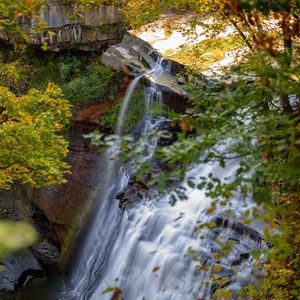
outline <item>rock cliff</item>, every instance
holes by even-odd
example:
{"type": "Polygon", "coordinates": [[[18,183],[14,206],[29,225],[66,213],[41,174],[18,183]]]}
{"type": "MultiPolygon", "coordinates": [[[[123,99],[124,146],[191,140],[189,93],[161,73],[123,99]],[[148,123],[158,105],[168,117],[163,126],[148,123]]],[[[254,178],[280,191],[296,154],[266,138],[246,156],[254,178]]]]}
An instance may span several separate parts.
{"type": "Polygon", "coordinates": [[[118,12],[116,8],[112,6],[100,6],[88,9],[81,13],[77,12],[75,6],[62,0],[49,0],[42,8],[39,15],[39,19],[46,24],[44,31],[38,30],[38,19],[31,19],[24,17],[20,18],[19,22],[21,26],[29,35],[24,37],[6,30],[0,30],[0,40],[10,43],[13,43],[22,39],[34,45],[40,45],[46,41],[49,50],[56,51],[67,49],[73,49],[85,51],[102,51],[106,49],[111,45],[118,43],[122,38],[124,34],[124,27],[122,21],[122,17],[118,12]]]}

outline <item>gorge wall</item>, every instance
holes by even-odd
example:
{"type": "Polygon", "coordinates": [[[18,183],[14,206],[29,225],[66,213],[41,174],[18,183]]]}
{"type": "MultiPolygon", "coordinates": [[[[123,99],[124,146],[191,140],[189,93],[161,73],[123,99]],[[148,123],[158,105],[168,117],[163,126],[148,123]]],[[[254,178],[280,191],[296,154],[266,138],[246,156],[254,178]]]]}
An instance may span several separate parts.
{"type": "Polygon", "coordinates": [[[102,51],[106,49],[111,45],[118,43],[123,37],[125,30],[122,21],[122,17],[115,7],[111,6],[99,6],[87,9],[83,12],[76,11],[74,4],[61,0],[49,0],[42,8],[39,17],[39,21],[45,22],[45,27],[41,32],[38,25],[38,19],[34,18],[30,19],[26,17],[20,18],[19,22],[24,31],[29,33],[27,37],[8,30],[0,30],[0,41],[11,43],[18,42],[22,40],[33,45],[40,45],[47,42],[47,50],[58,51],[66,49],[74,49],[84,51],[102,51]]]}

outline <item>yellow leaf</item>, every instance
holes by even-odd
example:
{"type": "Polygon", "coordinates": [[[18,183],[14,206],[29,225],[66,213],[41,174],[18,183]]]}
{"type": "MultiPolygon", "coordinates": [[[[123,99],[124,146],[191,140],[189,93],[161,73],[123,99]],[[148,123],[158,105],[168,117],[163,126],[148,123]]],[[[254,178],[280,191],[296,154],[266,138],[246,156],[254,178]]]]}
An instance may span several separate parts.
{"type": "Polygon", "coordinates": [[[221,265],[217,264],[213,266],[212,269],[212,273],[216,273],[220,272],[223,268],[221,265]]]}

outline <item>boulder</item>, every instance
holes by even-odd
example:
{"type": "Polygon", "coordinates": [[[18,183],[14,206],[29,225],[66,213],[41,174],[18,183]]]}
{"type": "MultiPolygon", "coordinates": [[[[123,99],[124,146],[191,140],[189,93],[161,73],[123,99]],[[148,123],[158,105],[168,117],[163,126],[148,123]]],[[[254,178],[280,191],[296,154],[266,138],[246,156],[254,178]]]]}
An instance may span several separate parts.
{"type": "Polygon", "coordinates": [[[39,261],[47,265],[56,264],[59,262],[60,254],[59,248],[55,246],[47,240],[45,239],[44,239],[30,249],[33,254],[38,260],[39,261]]]}
{"type": "Polygon", "coordinates": [[[29,250],[25,250],[17,254],[12,255],[6,259],[0,260],[0,263],[4,269],[4,270],[0,272],[0,291],[14,291],[26,285],[31,279],[38,277],[44,277],[44,272],[41,266],[38,261],[29,250]]]}
{"type": "Polygon", "coordinates": [[[186,93],[182,86],[185,81],[185,75],[181,75],[177,79],[177,73],[185,74],[184,70],[184,66],[174,62],[174,67],[172,61],[168,60],[163,60],[152,46],[146,42],[136,37],[126,33],[121,43],[111,46],[108,50],[103,53],[101,57],[103,64],[112,68],[115,70],[122,71],[126,74],[133,76],[144,75],[141,79],[141,83],[145,86],[149,86],[156,84],[163,93],[170,93],[179,97],[183,98],[186,103],[186,93]],[[159,68],[158,72],[155,72],[155,76],[150,71],[155,65],[159,68]]]}
{"type": "Polygon", "coordinates": [[[122,71],[130,75],[136,75],[144,72],[150,69],[155,63],[158,53],[146,42],[128,33],[125,33],[124,37],[120,43],[112,46],[106,51],[103,53],[101,58],[103,63],[108,66],[116,70],[122,71]]]}

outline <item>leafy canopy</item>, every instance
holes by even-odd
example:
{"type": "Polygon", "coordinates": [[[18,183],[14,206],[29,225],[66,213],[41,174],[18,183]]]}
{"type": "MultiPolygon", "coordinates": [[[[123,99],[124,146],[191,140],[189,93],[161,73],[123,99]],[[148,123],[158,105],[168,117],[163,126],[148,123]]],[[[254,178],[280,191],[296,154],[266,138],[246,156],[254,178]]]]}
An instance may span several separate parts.
{"type": "Polygon", "coordinates": [[[62,98],[61,90],[55,85],[49,84],[45,92],[43,93],[37,90],[33,89],[26,95],[18,97],[6,88],[0,87],[0,149],[1,153],[0,160],[0,188],[9,188],[10,184],[15,181],[19,181],[24,184],[28,183],[36,187],[42,187],[50,184],[66,182],[63,178],[69,167],[64,160],[67,154],[68,143],[63,136],[63,131],[68,123],[71,116],[70,106],[67,101],[62,98]]]}
{"type": "Polygon", "coordinates": [[[20,0],[0,0],[0,30],[2,25],[17,29],[18,27],[18,22],[20,17],[29,17],[27,18],[37,17],[41,7],[45,2],[45,0],[24,0],[26,1],[20,0]]]}

